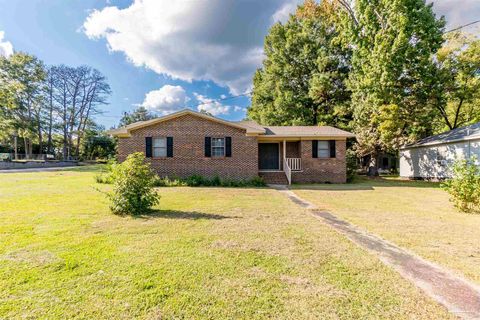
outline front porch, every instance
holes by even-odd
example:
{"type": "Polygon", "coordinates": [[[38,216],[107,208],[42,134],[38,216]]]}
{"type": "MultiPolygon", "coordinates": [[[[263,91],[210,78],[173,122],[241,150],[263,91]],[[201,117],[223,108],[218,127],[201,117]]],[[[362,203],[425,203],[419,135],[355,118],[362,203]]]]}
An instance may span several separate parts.
{"type": "Polygon", "coordinates": [[[291,184],[291,180],[292,172],[298,171],[302,171],[301,148],[300,140],[290,140],[282,139],[284,140],[263,141],[259,141],[258,148],[258,154],[259,174],[265,179],[267,183],[278,184],[291,184]],[[279,183],[283,181],[285,183],[279,183]]]}

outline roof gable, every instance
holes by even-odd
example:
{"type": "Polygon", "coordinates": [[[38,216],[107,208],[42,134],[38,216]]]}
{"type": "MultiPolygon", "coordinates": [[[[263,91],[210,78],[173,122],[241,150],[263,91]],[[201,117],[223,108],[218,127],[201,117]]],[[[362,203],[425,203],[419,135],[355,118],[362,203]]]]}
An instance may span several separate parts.
{"type": "Polygon", "coordinates": [[[182,116],[186,115],[190,115],[236,128],[246,130],[246,134],[262,134],[266,131],[262,128],[248,126],[239,122],[232,122],[218,118],[203,113],[197,112],[189,109],[185,109],[178,112],[173,113],[168,115],[145,121],[141,121],[133,123],[124,127],[107,131],[107,133],[114,136],[123,137],[129,137],[131,131],[145,127],[151,126],[163,122],[170,121],[182,116]]]}

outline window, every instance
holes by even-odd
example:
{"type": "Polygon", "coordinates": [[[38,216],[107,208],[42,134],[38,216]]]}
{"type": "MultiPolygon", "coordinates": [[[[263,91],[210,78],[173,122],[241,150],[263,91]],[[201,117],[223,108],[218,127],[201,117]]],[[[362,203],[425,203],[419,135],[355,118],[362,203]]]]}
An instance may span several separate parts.
{"type": "Polygon", "coordinates": [[[167,147],[166,138],[153,138],[153,157],[157,158],[162,157],[166,157],[167,155],[167,147]]]}
{"type": "Polygon", "coordinates": [[[223,138],[212,138],[212,152],[211,156],[214,157],[224,157],[225,155],[225,139],[223,138]]]}
{"type": "Polygon", "coordinates": [[[330,148],[329,141],[320,141],[322,140],[318,141],[318,158],[330,158],[330,148]]]}

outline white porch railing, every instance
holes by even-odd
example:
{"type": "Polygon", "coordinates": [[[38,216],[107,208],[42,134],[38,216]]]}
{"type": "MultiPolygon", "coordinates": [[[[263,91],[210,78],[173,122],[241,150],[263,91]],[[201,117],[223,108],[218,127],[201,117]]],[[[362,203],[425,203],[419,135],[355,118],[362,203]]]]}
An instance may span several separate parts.
{"type": "Polygon", "coordinates": [[[289,186],[291,183],[291,171],[292,171],[290,167],[286,158],[282,158],[284,159],[283,168],[288,181],[289,186]]]}
{"type": "Polygon", "coordinates": [[[301,158],[286,158],[286,161],[289,167],[292,171],[298,171],[302,170],[302,165],[301,158]]]}

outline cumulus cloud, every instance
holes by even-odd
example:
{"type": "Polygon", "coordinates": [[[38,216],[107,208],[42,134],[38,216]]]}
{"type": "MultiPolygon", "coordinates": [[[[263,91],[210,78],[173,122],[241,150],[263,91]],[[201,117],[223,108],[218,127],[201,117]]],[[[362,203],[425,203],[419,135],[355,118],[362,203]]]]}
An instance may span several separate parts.
{"type": "Polygon", "coordinates": [[[447,23],[447,29],[454,28],[463,25],[476,20],[480,17],[480,2],[477,0],[434,0],[432,1],[427,1],[433,3],[433,8],[439,17],[443,15],[446,17],[447,23]]]}
{"type": "Polygon", "coordinates": [[[4,41],[4,31],[0,31],[0,56],[4,56],[7,57],[13,54],[13,45],[8,41],[4,41]]]}
{"type": "Polygon", "coordinates": [[[163,115],[175,112],[180,110],[186,107],[186,104],[189,100],[184,89],[180,86],[165,85],[161,88],[157,90],[153,90],[147,93],[143,102],[141,105],[150,110],[158,113],[163,115]]]}
{"type": "Polygon", "coordinates": [[[215,116],[224,114],[228,114],[231,108],[230,106],[223,105],[223,104],[216,100],[210,99],[205,96],[197,93],[193,93],[197,101],[202,104],[197,106],[197,110],[200,111],[205,111],[215,116]]]}
{"type": "Polygon", "coordinates": [[[228,87],[233,94],[243,92],[250,86],[254,70],[260,66],[263,56],[263,40],[269,28],[275,20],[281,19],[293,9],[298,0],[273,0],[251,1],[225,0],[195,1],[177,0],[136,0],[128,7],[123,9],[113,6],[108,6],[100,10],[93,10],[83,24],[84,33],[91,39],[105,38],[110,51],[123,52],[135,66],[144,66],[158,73],[165,74],[177,79],[188,81],[197,80],[211,80],[220,85],[228,87]]]}
{"type": "Polygon", "coordinates": [[[273,22],[278,22],[278,21],[283,23],[287,21],[290,15],[290,14],[294,12],[297,6],[301,1],[291,1],[293,2],[288,2],[284,4],[281,8],[272,15],[272,18],[273,22]]]}
{"type": "Polygon", "coordinates": [[[234,111],[237,112],[246,112],[247,110],[247,108],[238,106],[234,106],[234,111]]]}

